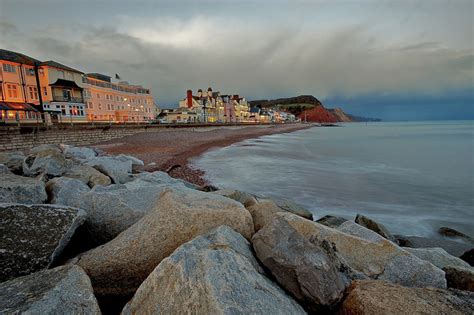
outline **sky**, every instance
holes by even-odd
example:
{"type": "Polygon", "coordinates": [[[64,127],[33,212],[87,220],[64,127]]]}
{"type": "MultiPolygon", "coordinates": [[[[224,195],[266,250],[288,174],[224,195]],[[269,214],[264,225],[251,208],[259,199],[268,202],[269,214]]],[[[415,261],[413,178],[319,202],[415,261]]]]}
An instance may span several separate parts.
{"type": "Polygon", "coordinates": [[[124,80],[150,88],[159,107],[175,107],[187,90],[211,87],[226,94],[239,94],[250,100],[275,98],[311,94],[321,100],[326,107],[340,107],[352,114],[381,118],[385,120],[474,119],[474,0],[377,1],[373,0],[318,1],[246,0],[185,1],[59,0],[0,0],[0,48],[16,51],[41,60],[54,60],[86,72],[98,72],[113,76],[118,73],[124,80]]]}

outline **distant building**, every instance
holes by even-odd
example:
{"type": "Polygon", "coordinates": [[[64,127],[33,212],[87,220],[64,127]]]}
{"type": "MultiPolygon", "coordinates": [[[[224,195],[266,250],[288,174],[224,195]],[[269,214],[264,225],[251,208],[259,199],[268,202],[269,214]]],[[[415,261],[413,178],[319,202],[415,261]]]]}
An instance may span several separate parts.
{"type": "Polygon", "coordinates": [[[197,95],[193,95],[192,90],[188,90],[186,94],[186,98],[179,102],[179,107],[191,109],[196,112],[197,118],[199,122],[240,122],[247,121],[249,117],[249,106],[246,100],[238,95],[223,95],[219,92],[214,92],[210,86],[205,93],[202,89],[197,90],[197,95]]]}

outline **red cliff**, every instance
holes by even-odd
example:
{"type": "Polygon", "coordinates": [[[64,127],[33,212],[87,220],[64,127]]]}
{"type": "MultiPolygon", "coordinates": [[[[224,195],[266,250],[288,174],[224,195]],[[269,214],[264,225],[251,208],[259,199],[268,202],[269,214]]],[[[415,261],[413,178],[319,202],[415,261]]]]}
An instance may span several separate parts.
{"type": "Polygon", "coordinates": [[[334,123],[339,121],[336,116],[329,111],[323,106],[322,105],[318,105],[313,108],[302,111],[298,116],[303,121],[313,122],[324,123],[334,123]]]}

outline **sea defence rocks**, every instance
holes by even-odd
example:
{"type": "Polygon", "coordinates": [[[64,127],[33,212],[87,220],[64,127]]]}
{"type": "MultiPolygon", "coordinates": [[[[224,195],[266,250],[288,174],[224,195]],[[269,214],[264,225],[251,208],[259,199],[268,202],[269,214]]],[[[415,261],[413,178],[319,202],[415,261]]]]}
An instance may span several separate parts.
{"type": "Polygon", "coordinates": [[[473,245],[449,240],[441,239],[435,239],[416,236],[407,236],[395,235],[400,245],[404,247],[419,248],[426,248],[439,247],[444,249],[445,251],[454,256],[459,257],[463,255],[466,252],[473,249],[473,245]]]}
{"type": "Polygon", "coordinates": [[[29,274],[33,272],[47,268],[51,266],[67,244],[77,228],[85,221],[86,215],[83,210],[71,208],[63,206],[43,205],[0,204],[0,281],[4,281],[16,277],[29,274]]]}
{"type": "Polygon", "coordinates": [[[470,266],[474,266],[474,248],[467,251],[459,257],[463,260],[467,262],[470,266]]]}
{"type": "Polygon", "coordinates": [[[277,206],[272,200],[262,200],[257,203],[247,208],[251,215],[254,223],[255,231],[256,232],[258,231],[273,220],[276,214],[280,212],[285,212],[277,206]]]}
{"type": "Polygon", "coordinates": [[[7,166],[3,164],[0,164],[0,174],[12,174],[7,166]]]}
{"type": "Polygon", "coordinates": [[[225,190],[221,190],[213,191],[212,193],[227,197],[237,201],[241,203],[247,208],[256,204],[257,204],[257,199],[252,195],[248,193],[239,191],[237,190],[231,190],[223,189],[225,190]]]}
{"type": "Polygon", "coordinates": [[[85,232],[88,236],[88,241],[98,245],[102,244],[112,239],[142,218],[146,214],[152,210],[161,193],[168,188],[186,191],[190,190],[181,181],[173,179],[163,172],[157,172],[153,173],[142,173],[137,175],[132,178],[134,180],[124,184],[115,184],[107,186],[103,186],[97,185],[91,190],[83,194],[79,197],[63,201],[67,205],[77,207],[83,209],[87,212],[88,216],[85,226],[85,232]]]}
{"type": "Polygon", "coordinates": [[[63,152],[66,158],[77,159],[75,160],[84,161],[89,160],[94,158],[99,155],[98,154],[94,149],[86,147],[78,147],[67,145],[63,145],[63,152]]]}
{"type": "Polygon", "coordinates": [[[340,226],[343,223],[349,220],[346,219],[341,217],[327,215],[315,221],[317,222],[324,225],[332,228],[336,228],[340,226]]]}
{"type": "Polygon", "coordinates": [[[361,273],[370,278],[389,281],[403,285],[424,287],[429,286],[444,288],[446,287],[446,281],[444,277],[444,272],[430,263],[422,260],[412,255],[395,244],[383,238],[377,234],[354,223],[351,223],[366,231],[362,234],[373,234],[367,239],[362,238],[358,235],[351,235],[302,218],[295,215],[283,213],[278,213],[274,223],[284,226],[285,222],[291,226],[301,237],[315,244],[316,243],[326,241],[333,245],[335,252],[342,262],[356,272],[361,273]]]}
{"type": "Polygon", "coordinates": [[[33,204],[46,202],[47,196],[44,183],[40,180],[32,178],[24,177],[12,174],[0,174],[0,203],[10,203],[33,204]]]}
{"type": "Polygon", "coordinates": [[[50,203],[55,204],[60,204],[64,205],[71,204],[79,204],[82,199],[82,195],[90,191],[90,188],[80,180],[64,177],[57,177],[59,178],[54,178],[48,182],[46,186],[46,190],[49,196],[50,203]]]}
{"type": "Polygon", "coordinates": [[[177,190],[173,191],[167,190],[162,193],[153,210],[128,229],[106,244],[85,253],[76,259],[76,263],[82,267],[90,277],[96,294],[103,295],[123,295],[132,294],[160,262],[174,251],[179,246],[195,237],[221,225],[227,225],[248,239],[252,236],[254,230],[252,218],[248,211],[239,203],[224,197],[188,189],[184,191],[177,190]]]}
{"type": "Polygon", "coordinates": [[[101,313],[89,279],[85,273],[80,267],[71,265],[42,271],[1,283],[0,284],[0,314],[97,314],[101,313]]]}
{"type": "Polygon", "coordinates": [[[365,314],[369,315],[390,314],[460,314],[471,314],[474,307],[474,294],[468,292],[452,291],[430,288],[413,288],[405,287],[381,281],[365,280],[367,281],[354,281],[349,288],[341,309],[341,314],[365,314]]]}
{"type": "Polygon", "coordinates": [[[24,159],[23,164],[23,173],[27,176],[35,176],[41,173],[47,175],[54,177],[55,176],[60,176],[65,173],[68,167],[72,166],[72,163],[68,163],[68,162],[59,149],[49,148],[45,148],[31,151],[35,153],[29,155],[24,159]]]}
{"type": "Polygon", "coordinates": [[[449,254],[441,248],[406,248],[404,249],[419,258],[430,262],[437,267],[442,269],[447,266],[470,267],[468,263],[459,258],[453,256],[449,254]]]}
{"type": "Polygon", "coordinates": [[[303,207],[291,201],[287,200],[285,200],[275,199],[274,201],[277,206],[281,209],[288,212],[293,213],[297,215],[305,218],[309,220],[313,220],[313,214],[309,211],[303,207]]]}
{"type": "Polygon", "coordinates": [[[123,184],[128,182],[132,180],[132,168],[133,162],[128,159],[119,158],[112,156],[101,156],[88,160],[83,164],[87,165],[92,166],[112,179],[113,183],[118,184],[123,184]]]}
{"type": "Polygon", "coordinates": [[[470,267],[448,266],[443,268],[444,272],[445,271],[447,282],[448,287],[461,290],[465,290],[469,291],[474,292],[474,268],[470,267]]]}
{"type": "Polygon", "coordinates": [[[24,154],[21,152],[16,151],[14,152],[0,152],[0,164],[3,164],[8,167],[11,172],[17,174],[21,174],[22,172],[23,165],[23,161],[25,158],[24,154]]]}
{"type": "Polygon", "coordinates": [[[458,238],[460,238],[471,243],[474,243],[474,239],[472,237],[465,234],[454,229],[447,227],[441,227],[438,229],[438,233],[444,236],[458,238]]]}
{"type": "Polygon", "coordinates": [[[385,238],[393,242],[397,242],[394,236],[388,231],[385,226],[379,223],[378,223],[371,219],[360,214],[357,214],[355,221],[358,224],[370,230],[371,230],[385,238]]]}
{"type": "Polygon", "coordinates": [[[122,314],[253,314],[265,313],[270,314],[305,314],[304,310],[278,286],[266,277],[253,256],[248,241],[238,233],[226,226],[222,226],[206,234],[195,238],[179,247],[172,255],[161,262],[140,286],[133,298],[124,309],[122,314]]]}
{"type": "Polygon", "coordinates": [[[289,224],[283,216],[278,216],[253,236],[252,243],[257,257],[276,279],[278,283],[295,297],[308,311],[316,313],[320,311],[330,311],[340,300],[346,287],[350,284],[351,279],[347,272],[349,268],[340,261],[330,243],[324,240],[311,239],[307,238],[289,224]]]}
{"type": "Polygon", "coordinates": [[[63,177],[71,178],[80,180],[91,188],[97,185],[107,186],[113,183],[109,177],[90,166],[84,165],[75,165],[66,171],[63,175],[63,177]]]}

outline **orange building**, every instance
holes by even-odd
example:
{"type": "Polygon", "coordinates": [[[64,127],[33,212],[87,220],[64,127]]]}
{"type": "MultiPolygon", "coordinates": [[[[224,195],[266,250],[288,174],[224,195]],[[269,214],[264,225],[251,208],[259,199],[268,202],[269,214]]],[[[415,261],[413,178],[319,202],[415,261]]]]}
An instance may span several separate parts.
{"type": "Polygon", "coordinates": [[[123,82],[113,83],[110,76],[96,73],[91,73],[83,76],[82,81],[86,105],[87,119],[91,121],[122,122],[141,122],[154,120],[158,113],[158,109],[154,104],[153,97],[150,90],[138,85],[131,85],[127,82],[123,82]]]}
{"type": "Polygon", "coordinates": [[[39,92],[38,86],[45,83],[44,73],[39,67],[40,61],[24,55],[6,50],[0,49],[0,123],[35,122],[41,122],[40,105],[41,96],[39,92]]]}

